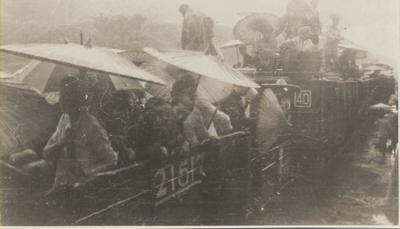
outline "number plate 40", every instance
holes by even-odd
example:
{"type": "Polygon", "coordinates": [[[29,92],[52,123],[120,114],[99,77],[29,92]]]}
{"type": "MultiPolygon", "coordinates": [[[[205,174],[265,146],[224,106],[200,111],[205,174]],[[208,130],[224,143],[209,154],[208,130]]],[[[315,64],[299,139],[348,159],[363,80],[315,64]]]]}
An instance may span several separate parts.
{"type": "Polygon", "coordinates": [[[312,95],[310,90],[302,90],[298,93],[299,92],[295,92],[294,97],[294,106],[296,107],[311,108],[312,100],[312,95]]]}

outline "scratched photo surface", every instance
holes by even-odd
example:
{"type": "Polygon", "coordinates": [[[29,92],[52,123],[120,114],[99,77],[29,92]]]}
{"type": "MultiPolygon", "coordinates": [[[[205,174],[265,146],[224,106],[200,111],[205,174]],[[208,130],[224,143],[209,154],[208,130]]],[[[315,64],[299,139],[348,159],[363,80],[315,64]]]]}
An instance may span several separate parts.
{"type": "Polygon", "coordinates": [[[1,5],[1,87],[0,222],[2,226],[201,226],[359,226],[399,226],[398,193],[398,73],[400,50],[400,3],[396,0],[134,0],[2,0],[1,5]]]}

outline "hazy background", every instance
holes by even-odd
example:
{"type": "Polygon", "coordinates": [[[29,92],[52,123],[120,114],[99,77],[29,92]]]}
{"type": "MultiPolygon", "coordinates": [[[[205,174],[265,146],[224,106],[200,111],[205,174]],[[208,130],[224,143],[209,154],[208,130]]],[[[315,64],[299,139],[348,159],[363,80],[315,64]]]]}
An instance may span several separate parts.
{"type": "MultiPolygon", "coordinates": [[[[216,31],[217,43],[221,44],[232,38],[232,28],[239,19],[250,12],[267,12],[282,16],[289,0],[2,0],[2,33],[3,43],[50,42],[61,42],[65,39],[77,42],[79,37],[79,31],[83,31],[86,37],[91,37],[94,44],[109,46],[116,48],[130,49],[147,45],[162,48],[174,48],[179,47],[181,16],[177,9],[181,3],[186,3],[214,18],[217,25],[216,31]]],[[[346,38],[369,50],[383,62],[394,65],[399,58],[399,15],[400,9],[398,0],[320,0],[319,9],[322,21],[331,13],[337,13],[341,18],[341,26],[342,32],[346,38]]]]}

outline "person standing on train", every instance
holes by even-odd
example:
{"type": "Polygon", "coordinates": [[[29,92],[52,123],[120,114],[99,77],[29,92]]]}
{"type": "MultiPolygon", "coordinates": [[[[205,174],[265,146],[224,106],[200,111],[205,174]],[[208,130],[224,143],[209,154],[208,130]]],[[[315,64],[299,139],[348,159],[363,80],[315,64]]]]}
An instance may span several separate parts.
{"type": "Polygon", "coordinates": [[[181,46],[183,50],[204,51],[206,47],[205,40],[203,22],[204,15],[202,13],[192,10],[187,4],[183,4],[179,7],[179,11],[183,17],[182,29],[181,40],[181,46]]]}
{"type": "Polygon", "coordinates": [[[344,39],[341,35],[340,31],[338,28],[339,21],[339,17],[336,15],[331,15],[331,23],[332,23],[327,30],[325,34],[324,54],[325,70],[328,72],[336,71],[338,67],[338,48],[339,42],[344,39]]]}
{"type": "Polygon", "coordinates": [[[260,33],[262,37],[256,41],[255,46],[256,55],[255,57],[255,61],[257,69],[263,71],[273,71],[276,67],[277,54],[279,50],[278,43],[273,33],[274,29],[268,22],[262,21],[257,21],[252,24],[252,29],[260,33]]]}
{"type": "Polygon", "coordinates": [[[292,39],[287,40],[281,45],[280,49],[280,53],[282,60],[283,64],[283,68],[287,71],[293,74],[296,78],[300,80],[309,79],[319,72],[319,66],[320,60],[319,52],[318,48],[312,41],[313,32],[309,26],[305,26],[300,28],[298,32],[298,36],[292,39]]]}
{"type": "Polygon", "coordinates": [[[281,24],[276,32],[278,36],[278,34],[284,32],[287,39],[292,39],[299,35],[298,33],[299,29],[305,26],[310,26],[312,33],[312,42],[317,45],[319,41],[318,37],[321,32],[321,28],[319,16],[317,9],[318,4],[318,0],[312,0],[310,4],[305,0],[291,0],[287,6],[286,13],[283,19],[281,24]]]}
{"type": "Polygon", "coordinates": [[[200,12],[192,10],[187,4],[183,4],[178,8],[183,17],[182,29],[181,40],[181,49],[186,50],[200,51],[207,54],[216,56],[223,61],[224,57],[222,53],[215,43],[214,36],[215,38],[214,25],[214,20],[200,12]]]}

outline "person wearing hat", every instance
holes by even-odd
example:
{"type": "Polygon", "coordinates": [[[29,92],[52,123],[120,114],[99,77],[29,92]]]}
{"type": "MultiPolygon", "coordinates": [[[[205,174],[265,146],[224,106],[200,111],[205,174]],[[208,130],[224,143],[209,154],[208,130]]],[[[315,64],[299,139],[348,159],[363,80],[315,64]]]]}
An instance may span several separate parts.
{"type": "Polygon", "coordinates": [[[278,47],[278,43],[274,36],[274,30],[272,26],[267,22],[261,20],[259,21],[255,21],[252,25],[252,29],[260,33],[261,35],[261,39],[257,40],[255,44],[256,58],[256,67],[260,70],[269,71],[273,71],[276,66],[276,59],[279,48],[278,47]]]}

